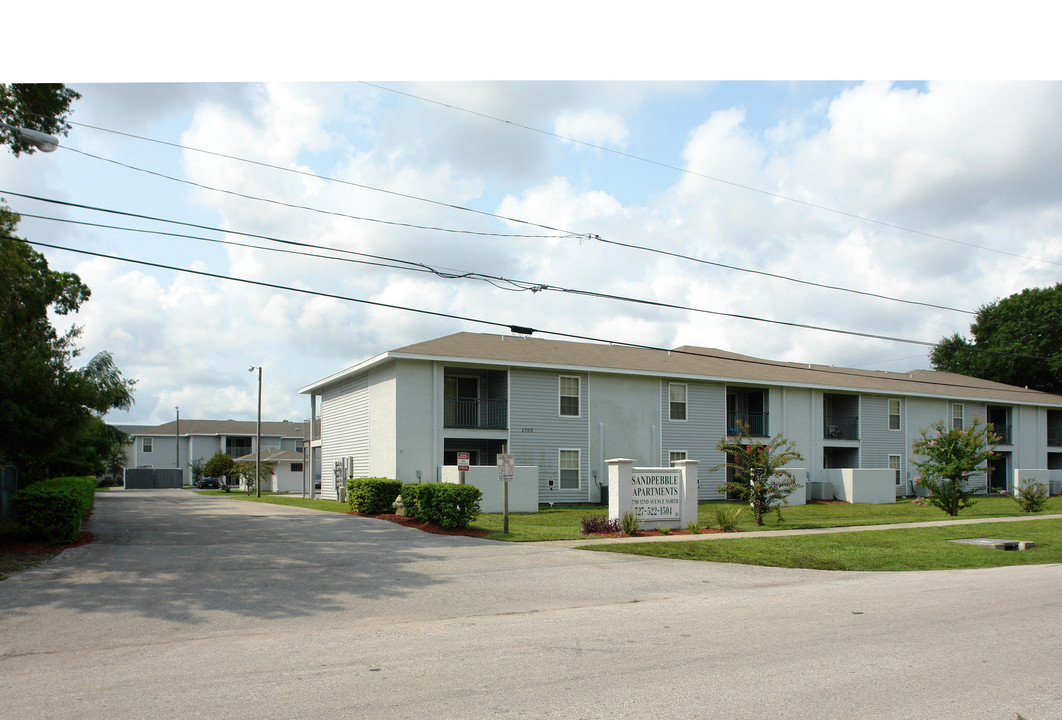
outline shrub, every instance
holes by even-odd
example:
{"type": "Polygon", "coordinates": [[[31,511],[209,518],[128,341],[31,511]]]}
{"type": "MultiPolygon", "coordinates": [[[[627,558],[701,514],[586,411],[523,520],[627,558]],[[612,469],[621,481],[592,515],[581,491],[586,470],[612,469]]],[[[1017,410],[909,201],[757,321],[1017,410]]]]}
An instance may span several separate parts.
{"type": "Polygon", "coordinates": [[[42,539],[50,544],[62,544],[76,541],[81,525],[81,520],[91,512],[94,503],[95,479],[91,477],[65,477],[37,482],[17,492],[14,497],[16,513],[22,531],[29,536],[42,539]]]}
{"type": "Polygon", "coordinates": [[[610,519],[604,516],[590,516],[581,518],[581,531],[583,535],[604,534],[610,534],[620,532],[620,519],[610,519]]]}
{"type": "Polygon", "coordinates": [[[632,535],[639,530],[640,523],[639,519],[635,511],[632,509],[627,511],[621,516],[620,521],[622,532],[626,535],[632,535]]]}
{"type": "Polygon", "coordinates": [[[480,512],[480,501],[483,493],[476,486],[434,482],[430,483],[407,483],[400,488],[407,516],[423,522],[434,522],[449,530],[468,526],[480,512]]]}
{"type": "Polygon", "coordinates": [[[1022,483],[1021,487],[1013,496],[1014,500],[1018,503],[1023,511],[1028,513],[1041,512],[1045,507],[1049,494],[1047,486],[1040,482],[1036,481],[1022,483]]]}
{"type": "Polygon", "coordinates": [[[715,514],[717,523],[723,532],[733,532],[737,530],[737,520],[741,513],[743,508],[725,505],[720,505],[715,507],[715,514]]]}
{"type": "Polygon", "coordinates": [[[371,514],[389,513],[393,511],[393,504],[397,496],[402,493],[403,483],[398,480],[383,478],[355,478],[346,480],[347,492],[347,500],[352,512],[371,514]]]}

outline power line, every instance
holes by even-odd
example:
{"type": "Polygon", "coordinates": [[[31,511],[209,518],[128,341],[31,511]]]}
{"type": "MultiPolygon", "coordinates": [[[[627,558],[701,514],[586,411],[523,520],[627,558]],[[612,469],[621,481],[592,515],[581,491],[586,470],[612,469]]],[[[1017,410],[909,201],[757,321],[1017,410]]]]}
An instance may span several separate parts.
{"type": "Polygon", "coordinates": [[[302,205],[212,186],[125,163],[83,151],[72,147],[64,146],[69,151],[97,160],[172,181],[211,191],[255,201],[264,202],[291,209],[304,210],[320,214],[413,229],[481,236],[523,238],[548,238],[585,237],[585,235],[576,236],[568,235],[539,235],[489,232],[420,225],[411,223],[359,216],[302,205]]]}
{"type": "MultiPolygon", "coordinates": [[[[494,233],[457,230],[363,217],[270,199],[198,183],[103,157],[67,146],[66,149],[84,156],[169,180],[221,193],[295,209],[301,209],[317,213],[402,227],[486,236],[505,237],[563,239],[568,238],[591,239],[599,242],[658,254],[738,272],[743,272],[814,287],[906,304],[974,315],[976,312],[922,301],[904,299],[876,293],[800,279],[789,276],[722,263],[641,245],[605,239],[596,234],[535,235],[494,233]]],[[[192,150],[197,149],[135,135],[129,135],[135,138],[192,150]]],[[[247,160],[242,160],[275,169],[289,171],[293,169],[247,160]]],[[[334,180],[302,171],[296,172],[325,180],[334,180]]],[[[123,135],[127,133],[86,126],[123,135]]],[[[227,158],[233,156],[221,155],[227,158]]]]}
{"type": "MultiPolygon", "coordinates": [[[[725,312],[597,292],[523,281],[518,289],[537,291],[546,290],[670,309],[674,309],[742,320],[766,323],[786,327],[813,330],[851,336],[932,347],[936,344],[932,342],[840,329],[725,312]]],[[[226,232],[269,241],[315,248],[319,246],[257,234],[221,230],[202,225],[101,208],[10,192],[8,194],[66,206],[173,224],[218,232],[226,232]]],[[[444,274],[423,263],[390,258],[337,249],[336,252],[343,252],[426,269],[446,279],[468,278],[494,280],[516,285],[518,281],[475,273],[444,274]]]]}
{"type": "Polygon", "coordinates": [[[364,85],[439,106],[544,135],[652,165],[764,195],[776,199],[803,205],[810,208],[901,231],[981,250],[1052,265],[1062,265],[1062,263],[1020,254],[963,241],[838,209],[695,171],[563,135],[436,100],[365,81],[359,81],[364,85]]]}
{"type": "MultiPolygon", "coordinates": [[[[527,334],[536,333],[572,339],[646,350],[775,367],[792,364],[742,357],[737,358],[686,349],[673,349],[545,329],[531,328],[526,326],[392,304],[295,287],[202,271],[73,248],[37,241],[28,241],[14,236],[2,235],[6,239],[21,241],[27,244],[117,261],[129,263],[216,279],[225,280],[266,288],[357,303],[366,305],[503,328],[516,333],[527,334]]],[[[948,382],[944,380],[921,380],[908,376],[904,382],[919,384],[983,390],[982,386],[948,382]]],[[[866,378],[866,373],[850,372],[843,369],[808,366],[807,371],[866,378]]],[[[969,348],[969,350],[1022,358],[1042,360],[1056,359],[969,348]]]]}
{"type": "Polygon", "coordinates": [[[382,188],[287,167],[280,166],[209,150],[198,148],[87,124],[70,121],[70,124],[167,146],[277,170],[315,179],[341,184],[452,209],[523,225],[540,228],[552,232],[574,237],[585,237],[586,234],[561,229],[546,225],[509,217],[485,211],[382,188]]]}

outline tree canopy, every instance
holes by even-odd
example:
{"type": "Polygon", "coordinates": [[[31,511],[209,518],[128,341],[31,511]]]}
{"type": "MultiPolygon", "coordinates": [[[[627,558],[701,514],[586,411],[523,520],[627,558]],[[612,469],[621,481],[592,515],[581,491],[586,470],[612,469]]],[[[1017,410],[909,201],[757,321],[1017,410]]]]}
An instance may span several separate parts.
{"type": "MultiPolygon", "coordinates": [[[[81,95],[61,84],[0,84],[0,120],[10,125],[38,131],[54,135],[67,135],[70,129],[68,121],[71,103],[81,95]]],[[[11,131],[0,127],[0,139],[16,157],[22,153],[31,154],[36,151],[35,147],[21,139],[11,131]]]]}
{"type": "Polygon", "coordinates": [[[120,443],[121,437],[107,430],[100,419],[108,410],[132,407],[134,381],[124,379],[108,353],[100,352],[83,367],[75,370],[71,364],[81,351],[74,343],[81,331],[76,325],[62,335],[50,324],[49,311],[61,316],[76,311],[90,297],[90,290],[76,274],[51,270],[45,257],[15,235],[19,216],[0,204],[0,454],[9,462],[16,463],[31,480],[46,476],[49,466],[78,461],[93,471],[102,472],[101,466],[114,443],[120,443]]]}
{"type": "Polygon", "coordinates": [[[936,369],[1062,395],[1062,283],[1046,288],[1031,288],[983,306],[978,310],[975,321],[970,327],[973,341],[956,333],[939,341],[930,354],[931,365],[936,369]]]}

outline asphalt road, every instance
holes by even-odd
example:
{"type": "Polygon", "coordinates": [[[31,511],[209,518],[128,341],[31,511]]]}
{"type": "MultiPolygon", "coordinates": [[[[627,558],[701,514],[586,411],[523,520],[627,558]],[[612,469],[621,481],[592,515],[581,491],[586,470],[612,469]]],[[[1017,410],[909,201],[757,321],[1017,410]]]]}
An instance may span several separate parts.
{"type": "Polygon", "coordinates": [[[172,491],[125,491],[99,494],[90,526],[97,541],[0,583],[0,719],[277,718],[891,718],[1056,720],[1062,717],[1062,566],[912,573],[847,573],[748,567],[587,552],[554,545],[513,544],[426,534],[381,521],[172,491]]]}

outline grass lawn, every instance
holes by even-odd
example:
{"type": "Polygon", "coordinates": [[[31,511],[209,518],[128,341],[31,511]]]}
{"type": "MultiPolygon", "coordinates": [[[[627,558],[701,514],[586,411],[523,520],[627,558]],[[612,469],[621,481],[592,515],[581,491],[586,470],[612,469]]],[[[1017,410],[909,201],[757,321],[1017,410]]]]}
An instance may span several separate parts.
{"type": "MultiPolygon", "coordinates": [[[[739,517],[738,531],[798,529],[919,522],[950,519],[947,514],[935,508],[911,505],[910,500],[902,500],[894,504],[880,505],[821,503],[783,508],[783,523],[772,513],[766,516],[763,526],[757,527],[751,512],[746,508],[739,517]]],[[[544,505],[537,514],[510,514],[509,535],[502,534],[502,514],[481,514],[472,525],[489,530],[491,539],[514,541],[570,540],[584,538],[580,531],[580,523],[583,516],[607,516],[607,508],[599,505],[577,505],[551,508],[544,505]]],[[[958,519],[1013,517],[1026,515],[1013,499],[995,496],[979,498],[973,507],[960,512],[958,519]]],[[[698,514],[700,528],[717,526],[715,515],[717,506],[743,507],[740,503],[701,502],[698,514]]],[[[1062,514],[1062,496],[1049,498],[1044,514],[1062,514]]]]}
{"type": "Polygon", "coordinates": [[[679,559],[829,570],[892,571],[928,570],[1062,563],[1062,520],[1048,519],[1014,523],[990,523],[955,526],[753,538],[729,537],[725,539],[698,541],[586,545],[585,549],[679,559]],[[954,539],[975,537],[1036,542],[1036,547],[1023,551],[1007,551],[949,542],[954,539]]]}

